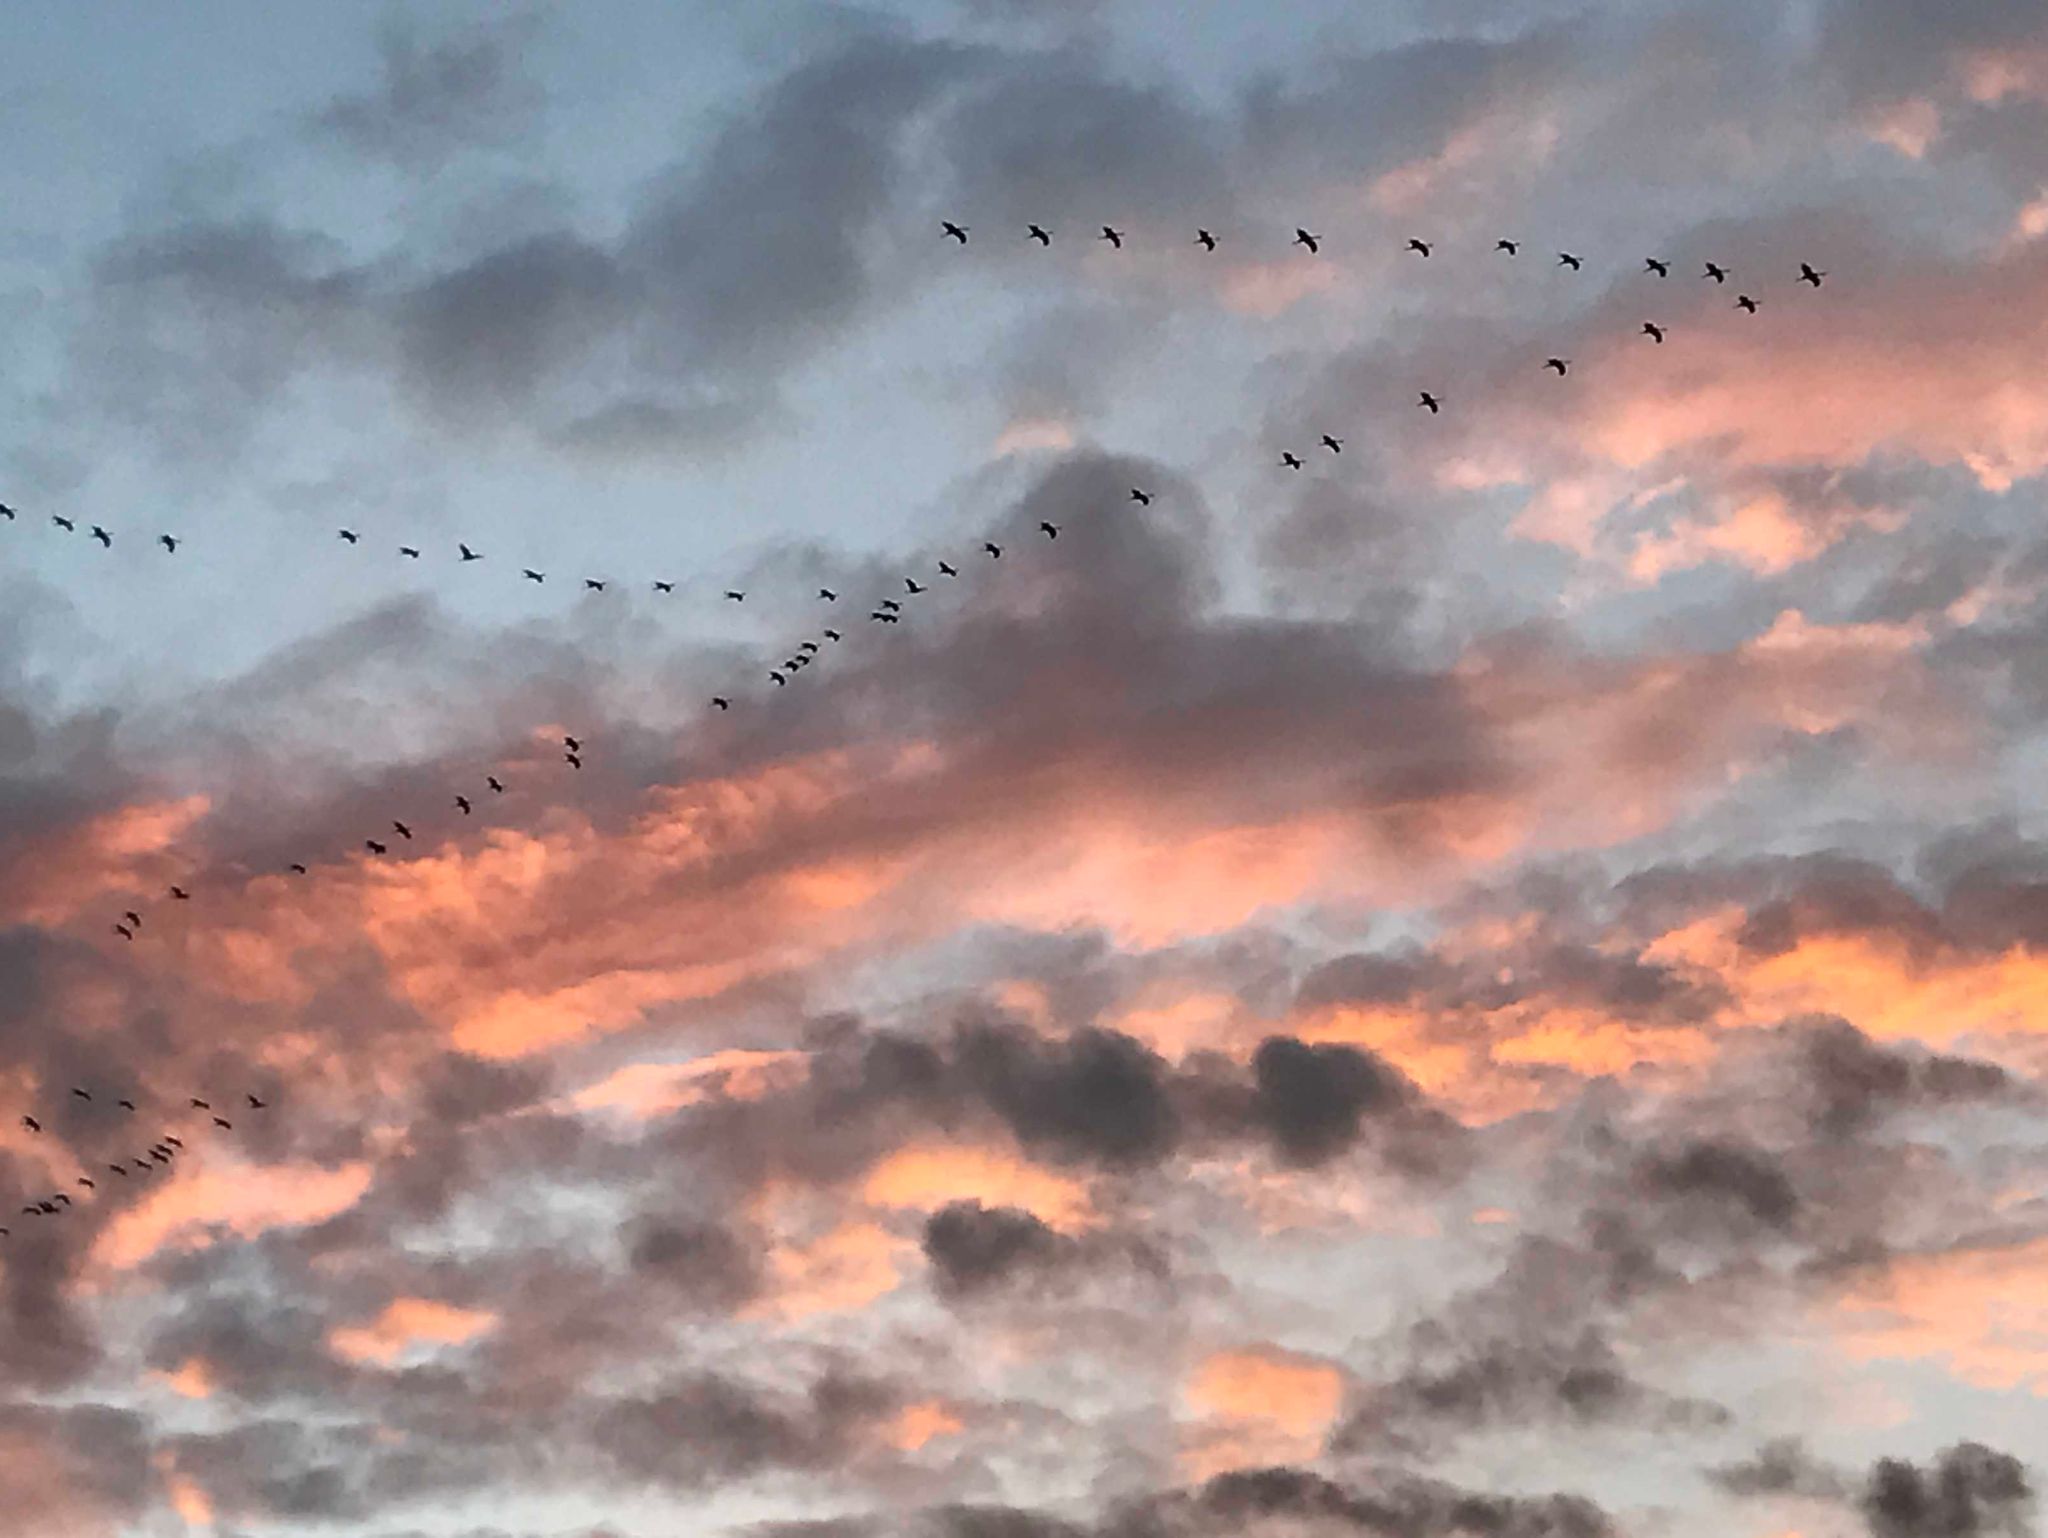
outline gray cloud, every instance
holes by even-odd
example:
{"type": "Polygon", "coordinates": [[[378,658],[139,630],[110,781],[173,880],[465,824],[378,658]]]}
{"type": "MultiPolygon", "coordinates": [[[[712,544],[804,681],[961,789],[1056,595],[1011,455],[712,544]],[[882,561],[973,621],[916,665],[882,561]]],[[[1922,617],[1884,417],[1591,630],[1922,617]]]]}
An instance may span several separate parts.
{"type": "Polygon", "coordinates": [[[2023,1535],[2031,1531],[2034,1494],[2024,1465],[2017,1458],[1972,1441],[1945,1448],[1926,1469],[1903,1459],[1882,1459],[1873,1467],[1858,1503],[1875,1538],[1975,1538],[1987,1534],[2023,1535]]]}
{"type": "Polygon", "coordinates": [[[519,69],[518,55],[534,31],[531,17],[515,18],[469,33],[426,42],[406,16],[393,14],[380,26],[377,37],[379,77],[373,90],[339,95],[314,117],[316,127],[359,155],[409,168],[433,167],[465,147],[509,145],[528,128],[540,104],[540,89],[519,69]]]}

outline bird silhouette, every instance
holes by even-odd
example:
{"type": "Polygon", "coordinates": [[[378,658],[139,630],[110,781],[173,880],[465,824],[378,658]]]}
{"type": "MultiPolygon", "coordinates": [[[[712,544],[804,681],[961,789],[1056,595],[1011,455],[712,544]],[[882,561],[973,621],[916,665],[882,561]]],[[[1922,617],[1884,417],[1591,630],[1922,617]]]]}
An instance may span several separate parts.
{"type": "Polygon", "coordinates": [[[779,686],[786,686],[788,680],[780,670],[771,670],[769,674],[773,682],[779,686]]]}
{"type": "Polygon", "coordinates": [[[522,576],[526,579],[538,584],[544,583],[546,574],[529,568],[522,570],[522,576]]]}
{"type": "Polygon", "coordinates": [[[126,1167],[121,1165],[110,1164],[106,1167],[110,1173],[117,1175],[123,1178],[127,1178],[129,1172],[126,1167]]]}
{"type": "Polygon", "coordinates": [[[224,1130],[233,1131],[233,1124],[225,1118],[216,1115],[212,1119],[213,1125],[224,1130]]]}
{"type": "Polygon", "coordinates": [[[811,653],[815,653],[820,649],[817,642],[807,640],[800,643],[799,648],[799,652],[811,653]]]}
{"type": "Polygon", "coordinates": [[[454,803],[464,816],[470,816],[473,812],[473,805],[467,797],[462,795],[457,795],[454,799],[454,803]]]}
{"type": "Polygon", "coordinates": [[[841,633],[834,629],[827,628],[822,632],[828,639],[836,643],[842,640],[841,633]]]}
{"type": "Polygon", "coordinates": [[[1711,261],[1706,263],[1701,277],[1710,278],[1719,283],[1725,283],[1730,274],[1729,270],[1711,261]]]}
{"type": "Polygon", "coordinates": [[[1291,452],[1283,451],[1281,462],[1284,466],[1296,470],[1303,468],[1303,461],[1297,456],[1291,452]]]}
{"type": "Polygon", "coordinates": [[[58,515],[53,515],[51,520],[54,525],[68,532],[76,532],[75,522],[68,518],[58,515]]]}
{"type": "Polygon", "coordinates": [[[183,1142],[178,1138],[172,1135],[166,1134],[161,1141],[168,1146],[177,1149],[182,1150],[184,1146],[183,1142]]]}
{"type": "Polygon", "coordinates": [[[891,612],[900,612],[901,606],[900,602],[892,599],[884,599],[879,602],[878,607],[883,610],[891,612]]]}
{"type": "Polygon", "coordinates": [[[169,895],[173,900],[182,901],[190,901],[190,893],[178,885],[173,885],[168,888],[169,895]]]}
{"type": "Polygon", "coordinates": [[[24,1127],[32,1133],[41,1133],[42,1127],[38,1120],[32,1116],[23,1116],[21,1120],[24,1127]]]}
{"type": "Polygon", "coordinates": [[[836,592],[827,588],[820,588],[817,595],[822,601],[836,602],[839,596],[836,592]]]}
{"type": "Polygon", "coordinates": [[[82,1176],[77,1178],[77,1183],[82,1189],[93,1190],[97,1189],[96,1183],[91,1178],[82,1176]]]}
{"type": "Polygon", "coordinates": [[[1669,277],[1669,262],[1656,258],[1645,258],[1645,270],[1651,272],[1660,277],[1669,277]]]}
{"type": "Polygon", "coordinates": [[[1342,453],[1342,441],[1329,434],[1324,434],[1321,439],[1321,444],[1334,453],[1342,453]]]}
{"type": "Polygon", "coordinates": [[[949,221],[942,221],[943,235],[953,237],[963,246],[967,243],[968,235],[968,228],[949,221]]]}
{"type": "Polygon", "coordinates": [[[572,736],[564,736],[563,743],[568,750],[575,752],[580,752],[581,746],[580,740],[572,736]]]}
{"type": "Polygon", "coordinates": [[[505,785],[494,776],[486,776],[486,784],[494,793],[501,794],[505,792],[505,785]]]}
{"type": "Polygon", "coordinates": [[[563,755],[565,760],[572,768],[580,770],[582,763],[580,756],[571,750],[563,755]]]}
{"type": "Polygon", "coordinates": [[[1122,246],[1122,234],[1109,225],[1104,225],[1099,238],[1110,242],[1116,248],[1120,250],[1122,246]]]}
{"type": "Polygon", "coordinates": [[[942,559],[937,563],[939,572],[948,577],[958,577],[957,569],[942,559]]]}
{"type": "Polygon", "coordinates": [[[136,1107],[133,1101],[123,1098],[116,1101],[117,1106],[131,1113],[136,1112],[136,1107]]]}
{"type": "Polygon", "coordinates": [[[391,829],[409,842],[413,839],[413,832],[404,822],[394,821],[391,829]]]}
{"type": "Polygon", "coordinates": [[[115,924],[112,931],[131,942],[135,939],[135,931],[123,924],[115,924]]]}
{"type": "Polygon", "coordinates": [[[1505,238],[1497,240],[1494,250],[1504,252],[1512,257],[1517,256],[1519,249],[1519,242],[1505,238]]]}
{"type": "Polygon", "coordinates": [[[1661,345],[1665,337],[1665,332],[1663,328],[1654,323],[1646,321],[1642,327],[1642,334],[1650,336],[1655,342],[1661,345]]]}
{"type": "Polygon", "coordinates": [[[1049,521],[1041,521],[1038,527],[1050,539],[1057,539],[1059,531],[1058,527],[1049,521]]]}
{"type": "Polygon", "coordinates": [[[71,1091],[72,1096],[85,1102],[90,1103],[92,1099],[91,1094],[82,1088],[74,1087],[71,1091]]]}
{"type": "Polygon", "coordinates": [[[384,856],[388,851],[387,846],[376,840],[365,839],[365,846],[366,850],[375,856],[384,856]]]}
{"type": "Polygon", "coordinates": [[[1217,247],[1217,242],[1212,233],[1205,229],[1198,229],[1196,243],[1201,245],[1207,250],[1213,252],[1217,247]]]}
{"type": "Polygon", "coordinates": [[[1757,301],[1750,296],[1745,294],[1739,296],[1734,306],[1751,314],[1757,313],[1759,306],[1757,301]]]}
{"type": "Polygon", "coordinates": [[[111,548],[111,536],[102,526],[92,525],[90,537],[99,542],[107,549],[111,548]]]}
{"type": "Polygon", "coordinates": [[[1424,391],[1419,396],[1418,405],[1427,408],[1433,415],[1439,413],[1441,404],[1438,398],[1434,397],[1430,392],[1424,391]]]}
{"type": "Polygon", "coordinates": [[[166,533],[159,536],[158,543],[169,553],[175,554],[180,542],[178,538],[166,533]]]}
{"type": "Polygon", "coordinates": [[[1129,495],[1131,500],[1143,505],[1149,505],[1152,500],[1152,495],[1136,488],[1132,488],[1129,495]]]}
{"type": "Polygon", "coordinates": [[[1417,239],[1411,238],[1407,243],[1405,249],[1414,251],[1426,258],[1431,254],[1431,247],[1430,243],[1417,239]]]}
{"type": "Polygon", "coordinates": [[[195,1110],[208,1111],[212,1109],[210,1103],[202,1099],[194,1097],[188,1100],[188,1107],[195,1110]]]}
{"type": "Polygon", "coordinates": [[[248,1107],[253,1110],[259,1110],[268,1108],[268,1103],[253,1094],[245,1093],[245,1100],[248,1107]]]}
{"type": "Polygon", "coordinates": [[[726,711],[730,709],[730,701],[723,697],[713,697],[712,704],[721,711],[726,711]]]}
{"type": "Polygon", "coordinates": [[[1583,264],[1581,258],[1568,252],[1560,252],[1558,258],[1558,265],[1568,267],[1575,271],[1581,270],[1583,264]]]}
{"type": "Polygon", "coordinates": [[[586,590],[601,592],[605,590],[606,584],[605,580],[589,579],[584,579],[584,586],[586,590]]]}
{"type": "Polygon", "coordinates": [[[1028,226],[1028,238],[1037,240],[1044,246],[1049,246],[1050,240],[1049,233],[1041,227],[1035,223],[1028,226]]]}
{"type": "Polygon", "coordinates": [[[1297,227],[1293,244],[1305,246],[1313,254],[1317,254],[1319,250],[1319,238],[1304,229],[1297,227]]]}
{"type": "Polygon", "coordinates": [[[465,542],[458,545],[461,562],[472,562],[482,559],[481,554],[472,550],[465,542]]]}
{"type": "Polygon", "coordinates": [[[743,602],[746,596],[743,591],[731,590],[727,590],[724,594],[725,598],[731,601],[738,602],[743,602]]]}
{"type": "Polygon", "coordinates": [[[906,577],[905,582],[907,592],[913,596],[928,591],[927,587],[918,583],[915,579],[906,577]]]}
{"type": "Polygon", "coordinates": [[[398,553],[407,558],[417,560],[422,558],[422,552],[418,547],[401,546],[398,553]]]}
{"type": "Polygon", "coordinates": [[[338,531],[339,538],[343,541],[352,545],[359,543],[360,536],[354,531],[344,528],[338,531]]]}
{"type": "Polygon", "coordinates": [[[16,521],[17,516],[16,509],[0,501],[0,516],[9,521],[16,521]]]}
{"type": "Polygon", "coordinates": [[[676,585],[671,581],[656,580],[653,584],[654,591],[666,594],[673,594],[676,585]]]}
{"type": "Polygon", "coordinates": [[[1002,554],[1001,547],[992,542],[984,542],[983,549],[992,559],[1000,559],[1002,554]]]}
{"type": "Polygon", "coordinates": [[[134,927],[140,929],[142,922],[141,915],[133,910],[126,910],[122,916],[134,927]]]}
{"type": "Polygon", "coordinates": [[[1801,271],[1799,281],[1806,282],[1817,289],[1821,286],[1822,280],[1826,275],[1825,271],[1813,269],[1807,262],[1800,262],[1801,271]]]}

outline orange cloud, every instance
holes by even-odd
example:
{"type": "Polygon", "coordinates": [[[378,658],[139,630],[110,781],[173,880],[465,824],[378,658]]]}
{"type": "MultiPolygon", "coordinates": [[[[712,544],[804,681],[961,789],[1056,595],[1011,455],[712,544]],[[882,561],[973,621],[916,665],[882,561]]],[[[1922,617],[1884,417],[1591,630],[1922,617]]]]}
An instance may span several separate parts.
{"type": "Polygon", "coordinates": [[[1206,1420],[1184,1448],[1182,1462],[1190,1478],[1202,1478],[1225,1469],[1263,1462],[1290,1463],[1315,1458],[1342,1405],[1345,1379],[1339,1368],[1321,1359],[1264,1345],[1213,1354],[1197,1364],[1182,1389],[1188,1407],[1206,1420]]]}
{"type": "Polygon", "coordinates": [[[902,1260],[910,1245],[875,1224],[851,1221],[838,1224],[811,1242],[777,1241],[768,1254],[770,1284],[764,1296],[744,1310],[742,1318],[770,1318],[791,1324],[817,1315],[853,1312],[866,1307],[896,1288],[902,1277],[902,1260]]]}
{"type": "Polygon", "coordinates": [[[914,1145],[895,1151],[872,1169],[862,1189],[863,1199],[877,1207],[930,1211],[954,1201],[977,1200],[987,1205],[1024,1208],[1055,1227],[1081,1226],[1094,1218],[1086,1188],[1079,1181],[1054,1174],[1008,1154],[985,1148],[953,1145],[914,1145]]]}
{"type": "Polygon", "coordinates": [[[651,1119],[710,1099],[755,1100],[793,1087],[804,1078],[809,1058],[801,1051],[732,1049],[710,1053],[680,1064],[640,1063],[627,1065],[569,1097],[567,1104],[576,1111],[618,1111],[636,1119],[651,1119]]]}
{"type": "Polygon", "coordinates": [[[192,1358],[183,1363],[174,1373],[150,1373],[152,1381],[159,1382],[181,1397],[202,1400],[211,1397],[216,1386],[207,1363],[202,1358],[192,1358]]]}
{"type": "Polygon", "coordinates": [[[182,1169],[140,1202],[119,1214],[99,1235],[91,1255],[96,1263],[116,1271],[129,1269],[164,1247],[197,1248],[211,1243],[215,1231],[224,1229],[246,1240],[269,1229],[321,1221],[353,1206],[371,1182],[368,1163],[352,1163],[330,1169],[317,1166],[221,1167],[215,1164],[182,1169]]]}
{"type": "Polygon", "coordinates": [[[2048,1239],[2009,1248],[1902,1257],[1891,1261],[1879,1276],[1841,1296],[1823,1319],[1842,1350],[1853,1359],[1933,1361],[1966,1382],[1997,1391],[2021,1390],[2048,1396],[2048,1239]]]}
{"type": "Polygon", "coordinates": [[[419,1345],[460,1345],[496,1327],[498,1317],[491,1312],[468,1310],[425,1299],[401,1298],[390,1303],[377,1318],[364,1326],[335,1328],[328,1336],[328,1345],[335,1354],[353,1362],[391,1365],[419,1345]]]}
{"type": "Polygon", "coordinates": [[[964,1423],[944,1401],[930,1400],[905,1406],[884,1429],[882,1435],[887,1444],[905,1452],[915,1452],[935,1439],[956,1435],[964,1429],[964,1423]]]}

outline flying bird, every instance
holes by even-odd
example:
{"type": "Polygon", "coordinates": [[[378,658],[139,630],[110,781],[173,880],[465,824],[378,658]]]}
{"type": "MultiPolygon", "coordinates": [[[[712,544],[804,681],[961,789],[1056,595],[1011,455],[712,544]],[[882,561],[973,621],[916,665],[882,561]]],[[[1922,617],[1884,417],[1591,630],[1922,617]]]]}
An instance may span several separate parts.
{"type": "Polygon", "coordinates": [[[715,707],[722,711],[730,710],[730,704],[729,700],[723,697],[713,697],[712,702],[715,707]]]}
{"type": "Polygon", "coordinates": [[[1217,242],[1212,233],[1205,229],[1198,229],[1196,243],[1202,245],[1205,249],[1213,252],[1217,247],[1217,242]]]}
{"type": "Polygon", "coordinates": [[[1669,277],[1669,265],[1667,261],[1656,258],[1645,258],[1645,270],[1654,273],[1660,277],[1669,277]]]}
{"type": "Polygon", "coordinates": [[[254,1095],[245,1093],[245,1100],[249,1108],[253,1110],[259,1110],[268,1108],[268,1103],[254,1095]]]}
{"type": "Polygon", "coordinates": [[[837,602],[839,595],[835,592],[826,588],[819,588],[818,595],[821,600],[831,602],[837,602]]]}
{"type": "Polygon", "coordinates": [[[546,574],[529,568],[521,570],[524,578],[538,584],[544,583],[546,574]]]}
{"type": "Polygon", "coordinates": [[[131,1113],[135,1112],[136,1107],[133,1101],[123,1098],[116,1101],[119,1107],[131,1113]]]}
{"type": "Polygon", "coordinates": [[[968,235],[968,228],[949,221],[942,221],[943,235],[953,237],[963,246],[967,243],[968,235]]]}
{"type": "Polygon", "coordinates": [[[676,585],[671,581],[656,580],[653,584],[654,591],[666,594],[673,594],[676,585]]]}
{"type": "Polygon", "coordinates": [[[1321,437],[1321,444],[1334,453],[1342,453],[1342,440],[1338,439],[1331,435],[1326,434],[1321,437]]]}
{"type": "Polygon", "coordinates": [[[1303,461],[1291,452],[1284,451],[1281,457],[1281,463],[1287,467],[1296,470],[1303,468],[1303,461]]]}
{"type": "Polygon", "coordinates": [[[16,510],[5,503],[0,503],[0,516],[10,521],[15,521],[17,517],[16,510]]]}
{"type": "Polygon", "coordinates": [[[1104,224],[1100,238],[1110,242],[1115,247],[1120,250],[1122,246],[1122,233],[1109,226],[1104,224]]]}
{"type": "Polygon", "coordinates": [[[354,531],[344,528],[338,531],[339,538],[352,545],[359,543],[360,536],[354,531]]]}
{"type": "Polygon", "coordinates": [[[580,752],[581,746],[580,740],[572,736],[564,736],[563,741],[564,747],[573,752],[580,752]]]}
{"type": "Polygon", "coordinates": [[[892,599],[884,599],[879,602],[878,607],[883,610],[893,612],[899,612],[901,608],[900,602],[892,599]]]}
{"type": "Polygon", "coordinates": [[[1706,263],[1701,277],[1710,278],[1719,283],[1724,283],[1730,274],[1728,270],[1711,261],[1706,263]]]}
{"type": "Polygon", "coordinates": [[[1665,337],[1664,329],[1652,322],[1644,322],[1642,329],[1642,334],[1650,336],[1655,342],[1661,345],[1665,337]]]}
{"type": "Polygon", "coordinates": [[[1558,258],[1558,265],[1570,267],[1574,271],[1582,270],[1582,259],[1569,252],[1560,252],[1558,258]]]}
{"type": "Polygon", "coordinates": [[[957,569],[942,559],[938,564],[938,569],[942,575],[949,577],[958,577],[957,569]]]}
{"type": "Polygon", "coordinates": [[[743,602],[746,596],[743,591],[731,590],[727,590],[724,594],[725,598],[731,601],[738,602],[743,602]]]}
{"type": "Polygon", "coordinates": [[[473,805],[467,797],[462,795],[457,795],[454,799],[454,803],[465,817],[472,815],[473,805]]]}
{"type": "Polygon", "coordinates": [[[1000,559],[1002,554],[1002,548],[992,542],[985,542],[983,546],[984,551],[993,559],[1000,559]]]}
{"type": "Polygon", "coordinates": [[[580,770],[582,766],[582,760],[574,751],[564,753],[564,760],[573,768],[580,770]]]}
{"type": "Polygon", "coordinates": [[[1152,495],[1136,488],[1132,488],[1130,492],[1130,499],[1142,505],[1149,505],[1152,500],[1152,495]]]}
{"type": "Polygon", "coordinates": [[[928,591],[927,587],[918,583],[913,578],[905,577],[906,591],[912,596],[928,591]]]}
{"type": "Polygon", "coordinates": [[[169,553],[175,554],[180,540],[176,537],[167,533],[159,536],[158,543],[169,553]]]}
{"type": "Polygon", "coordinates": [[[210,1103],[202,1099],[194,1097],[188,1100],[188,1107],[195,1110],[208,1111],[212,1109],[210,1103]]]}
{"type": "Polygon", "coordinates": [[[1800,281],[1808,283],[1817,289],[1826,275],[1825,271],[1813,269],[1808,263],[1801,262],[1800,281]]]}
{"type": "Polygon", "coordinates": [[[388,851],[387,846],[378,841],[366,839],[365,844],[367,851],[376,856],[384,856],[388,851]]]}
{"type": "Polygon", "coordinates": [[[1434,415],[1440,412],[1440,401],[1429,392],[1423,391],[1419,395],[1418,405],[1427,408],[1434,415]]]}
{"type": "Polygon", "coordinates": [[[232,1123],[224,1118],[216,1115],[212,1119],[213,1125],[222,1129],[232,1131],[233,1127],[232,1123]]]}
{"type": "Polygon", "coordinates": [[[166,1145],[173,1148],[181,1150],[184,1146],[181,1140],[174,1136],[166,1134],[161,1141],[166,1145]]]}
{"type": "Polygon", "coordinates": [[[1404,249],[1415,251],[1426,258],[1431,254],[1431,247],[1430,243],[1417,239],[1410,239],[1404,249]]]}
{"type": "Polygon", "coordinates": [[[1035,223],[1028,226],[1028,238],[1037,240],[1044,246],[1049,246],[1050,240],[1049,232],[1035,223]]]}
{"type": "Polygon", "coordinates": [[[125,1166],[111,1164],[107,1166],[109,1172],[127,1179],[129,1172],[125,1166]]]}
{"type": "Polygon", "coordinates": [[[472,550],[465,542],[458,545],[461,562],[472,562],[482,559],[481,554],[472,550]]]}
{"type": "Polygon", "coordinates": [[[1754,315],[1758,310],[1758,302],[1750,296],[1745,294],[1739,296],[1734,306],[1754,315]]]}
{"type": "Polygon", "coordinates": [[[71,1092],[72,1096],[85,1102],[90,1103],[92,1099],[91,1094],[82,1088],[74,1087],[71,1092]]]}
{"type": "Polygon", "coordinates": [[[1297,227],[1293,244],[1305,246],[1313,254],[1317,254],[1319,250],[1319,238],[1302,228],[1297,227]]]}
{"type": "Polygon", "coordinates": [[[124,911],[123,917],[133,926],[137,928],[141,927],[142,921],[140,914],[133,910],[124,911]]]}
{"type": "Polygon", "coordinates": [[[828,628],[822,632],[828,639],[836,643],[842,640],[841,633],[836,630],[828,628]]]}
{"type": "Polygon", "coordinates": [[[111,548],[111,535],[101,526],[93,525],[91,529],[91,538],[101,543],[107,549],[111,548]]]}
{"type": "Polygon", "coordinates": [[[22,1116],[22,1125],[29,1131],[33,1133],[40,1133],[42,1129],[41,1124],[32,1116],[22,1116]]]}
{"type": "Polygon", "coordinates": [[[1059,531],[1057,526],[1048,521],[1041,521],[1038,527],[1050,539],[1057,539],[1059,531]]]}
{"type": "Polygon", "coordinates": [[[410,842],[413,838],[412,830],[405,824],[395,820],[392,824],[392,829],[402,837],[410,842]]]}
{"type": "Polygon", "coordinates": [[[133,942],[136,933],[129,927],[123,924],[114,924],[113,931],[127,940],[133,942]]]}
{"type": "Polygon", "coordinates": [[[586,590],[601,592],[605,590],[606,584],[605,580],[589,579],[584,579],[584,586],[586,590]]]}
{"type": "Polygon", "coordinates": [[[1551,357],[1546,360],[1544,367],[1553,370],[1561,377],[1567,374],[1570,360],[1557,357],[1551,357]]]}
{"type": "Polygon", "coordinates": [[[96,1184],[91,1178],[82,1176],[76,1181],[81,1188],[89,1190],[97,1190],[96,1184]]]}
{"type": "Polygon", "coordinates": [[[52,515],[52,523],[56,526],[68,532],[76,532],[75,522],[70,519],[60,515],[52,515]]]}
{"type": "Polygon", "coordinates": [[[501,794],[506,790],[504,784],[494,776],[486,776],[486,784],[494,793],[501,794]]]}
{"type": "Polygon", "coordinates": [[[407,558],[417,560],[422,557],[422,551],[416,547],[401,546],[398,553],[407,558]]]}
{"type": "Polygon", "coordinates": [[[190,893],[178,885],[171,885],[168,890],[170,897],[175,900],[182,901],[190,901],[190,893]]]}
{"type": "Polygon", "coordinates": [[[1519,242],[1504,238],[1498,240],[1494,249],[1505,253],[1512,257],[1517,255],[1519,250],[1519,242]]]}
{"type": "Polygon", "coordinates": [[[787,682],[785,675],[779,670],[771,670],[769,675],[774,682],[779,686],[786,686],[787,682]]]}
{"type": "Polygon", "coordinates": [[[801,643],[798,651],[808,653],[816,653],[819,649],[818,643],[808,640],[801,643]]]}

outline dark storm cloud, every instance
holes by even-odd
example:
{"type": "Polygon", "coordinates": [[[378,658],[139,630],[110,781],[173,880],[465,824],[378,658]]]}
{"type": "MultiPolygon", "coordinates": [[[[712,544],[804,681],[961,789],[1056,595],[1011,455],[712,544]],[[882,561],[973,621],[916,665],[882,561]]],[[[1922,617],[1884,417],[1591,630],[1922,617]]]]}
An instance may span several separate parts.
{"type": "Polygon", "coordinates": [[[1982,1534],[2020,1538],[2033,1531],[2034,1492],[2024,1463],[2011,1455],[1970,1441],[1945,1449],[1925,1468],[1903,1459],[1882,1459],[1873,1467],[1857,1502],[1875,1538],[1982,1538],[1982,1534]]]}
{"type": "Polygon", "coordinates": [[[1781,1439],[1762,1446],[1752,1458],[1708,1469],[1707,1476],[1717,1486],[1737,1496],[1756,1497],[1794,1496],[1817,1499],[1842,1499],[1847,1485],[1839,1472],[1816,1460],[1798,1439],[1781,1439]]]}
{"type": "Polygon", "coordinates": [[[505,145],[526,130],[540,103],[540,91],[520,70],[517,57],[533,33],[532,17],[512,19],[472,32],[424,42],[408,18],[394,14],[381,25],[377,34],[378,78],[372,90],[339,95],[313,119],[317,127],[357,154],[408,168],[432,167],[465,147],[505,145]]]}

